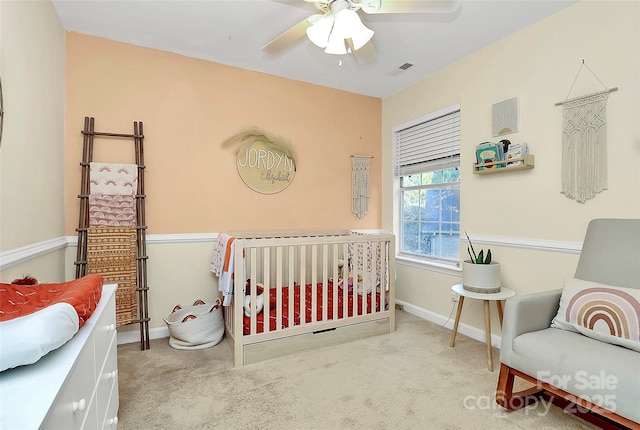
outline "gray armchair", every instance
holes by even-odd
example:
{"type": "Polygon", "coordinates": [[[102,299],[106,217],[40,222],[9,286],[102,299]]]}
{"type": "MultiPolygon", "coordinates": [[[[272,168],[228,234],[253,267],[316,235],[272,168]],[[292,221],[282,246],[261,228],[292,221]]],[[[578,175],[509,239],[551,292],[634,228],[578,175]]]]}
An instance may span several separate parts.
{"type": "MultiPolygon", "coordinates": [[[[576,411],[585,418],[599,425],[611,421],[629,428],[640,429],[640,352],[592,338],[576,332],[550,327],[558,311],[562,289],[546,292],[509,298],[505,305],[500,358],[501,365],[496,394],[496,402],[508,410],[519,409],[537,400],[538,396],[543,395],[566,408],[569,412],[576,411]],[[530,389],[513,394],[515,376],[535,385],[530,389]]],[[[577,279],[618,287],[640,289],[640,219],[596,219],[589,223],[575,275],[577,279]]]]}

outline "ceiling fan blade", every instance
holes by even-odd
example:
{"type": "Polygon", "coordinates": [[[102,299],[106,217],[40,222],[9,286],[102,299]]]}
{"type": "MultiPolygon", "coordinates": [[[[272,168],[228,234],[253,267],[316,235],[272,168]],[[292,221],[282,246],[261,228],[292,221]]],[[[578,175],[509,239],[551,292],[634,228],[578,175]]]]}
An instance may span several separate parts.
{"type": "Polygon", "coordinates": [[[354,50],[352,39],[347,39],[351,51],[358,62],[358,63],[362,64],[366,64],[371,62],[375,59],[377,54],[374,46],[371,40],[370,40],[358,50],[354,50]]]}
{"type": "Polygon", "coordinates": [[[452,13],[458,10],[462,4],[462,0],[362,0],[361,9],[368,14],[382,14],[405,13],[452,13]]]}
{"type": "Polygon", "coordinates": [[[298,23],[278,36],[262,48],[263,51],[269,53],[276,53],[283,50],[302,37],[306,35],[306,30],[318,19],[324,15],[321,14],[315,14],[298,23]]]}

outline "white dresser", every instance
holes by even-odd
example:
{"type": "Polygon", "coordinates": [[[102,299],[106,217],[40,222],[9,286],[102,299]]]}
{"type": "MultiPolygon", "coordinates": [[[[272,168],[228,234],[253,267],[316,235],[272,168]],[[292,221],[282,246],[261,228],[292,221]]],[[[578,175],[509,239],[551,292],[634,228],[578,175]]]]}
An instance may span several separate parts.
{"type": "Polygon", "coordinates": [[[118,396],[117,345],[115,319],[115,285],[104,285],[101,299],[95,311],[73,338],[60,348],[49,353],[34,364],[0,372],[0,429],[14,430],[49,429],[59,430],[84,429],[117,429],[118,396]]]}

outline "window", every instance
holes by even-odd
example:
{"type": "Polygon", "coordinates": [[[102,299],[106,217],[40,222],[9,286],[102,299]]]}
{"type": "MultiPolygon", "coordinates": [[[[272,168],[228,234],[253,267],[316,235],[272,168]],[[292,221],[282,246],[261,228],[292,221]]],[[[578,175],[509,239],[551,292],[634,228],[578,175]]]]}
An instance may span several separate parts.
{"type": "Polygon", "coordinates": [[[460,184],[459,180],[460,128],[460,110],[456,105],[395,129],[396,169],[395,173],[399,183],[399,253],[457,265],[459,259],[460,223],[460,184]]]}

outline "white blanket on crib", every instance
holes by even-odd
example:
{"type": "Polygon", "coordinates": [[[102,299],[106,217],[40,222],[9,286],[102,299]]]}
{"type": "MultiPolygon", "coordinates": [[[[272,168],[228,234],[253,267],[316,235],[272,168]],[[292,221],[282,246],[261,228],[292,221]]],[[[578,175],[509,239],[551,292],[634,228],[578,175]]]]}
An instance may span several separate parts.
{"type": "Polygon", "coordinates": [[[210,267],[210,271],[214,273],[219,277],[218,290],[222,292],[223,298],[223,306],[228,306],[232,304],[234,285],[234,262],[235,238],[223,233],[219,237],[214,252],[210,267]]]}
{"type": "Polygon", "coordinates": [[[210,265],[210,271],[219,277],[221,276],[225,260],[228,242],[231,237],[230,235],[223,233],[218,236],[218,240],[214,248],[213,256],[210,265]]]}

